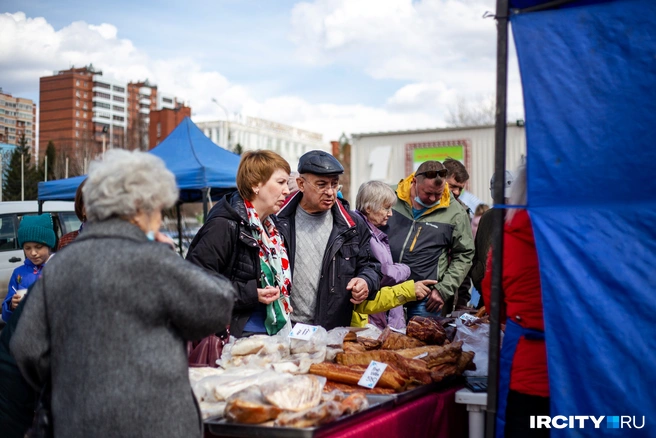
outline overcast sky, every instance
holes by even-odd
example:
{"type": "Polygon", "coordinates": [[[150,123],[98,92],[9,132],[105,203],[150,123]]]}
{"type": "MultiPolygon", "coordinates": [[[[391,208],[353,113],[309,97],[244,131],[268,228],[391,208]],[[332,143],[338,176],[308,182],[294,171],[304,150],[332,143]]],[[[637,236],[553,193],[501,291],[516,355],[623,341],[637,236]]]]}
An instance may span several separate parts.
{"type": "MultiPolygon", "coordinates": [[[[39,77],[61,70],[91,64],[109,76],[126,82],[148,79],[164,91],[189,101],[195,121],[225,119],[225,112],[210,100],[214,97],[231,112],[260,117],[322,133],[325,141],[337,139],[342,134],[445,126],[445,118],[459,97],[473,103],[495,96],[496,21],[481,18],[486,11],[494,12],[496,0],[318,0],[301,2],[288,0],[186,0],[97,1],[4,0],[0,6],[0,87],[11,94],[38,100],[39,77]]],[[[511,44],[509,119],[523,116],[521,89],[515,54],[511,44]]]]}

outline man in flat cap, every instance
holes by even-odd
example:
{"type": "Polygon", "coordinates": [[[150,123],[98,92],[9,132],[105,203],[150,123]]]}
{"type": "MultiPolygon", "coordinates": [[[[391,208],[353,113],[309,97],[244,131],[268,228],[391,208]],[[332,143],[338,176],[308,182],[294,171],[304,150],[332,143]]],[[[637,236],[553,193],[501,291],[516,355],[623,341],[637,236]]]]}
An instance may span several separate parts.
{"type": "Polygon", "coordinates": [[[394,207],[394,213],[390,219],[387,226],[381,229],[388,235],[392,255],[395,262],[404,263],[410,267],[412,280],[434,279],[439,281],[426,299],[406,304],[408,319],[414,316],[439,316],[442,309],[446,315],[452,310],[454,295],[470,269],[474,253],[474,246],[469,218],[465,210],[455,199],[445,179],[447,171],[439,161],[426,161],[420,165],[416,172],[399,182],[396,189],[398,201],[394,207]]]}
{"type": "Polygon", "coordinates": [[[347,202],[337,199],[339,179],[344,170],[338,160],[328,153],[315,150],[306,153],[299,159],[297,183],[299,191],[289,197],[277,215],[278,225],[290,253],[293,287],[290,297],[293,310],[291,317],[292,321],[322,326],[328,330],[340,326],[349,326],[354,306],[367,299],[373,299],[378,291],[381,274],[379,262],[371,255],[369,243],[370,234],[366,225],[357,215],[350,215],[347,202]]]}

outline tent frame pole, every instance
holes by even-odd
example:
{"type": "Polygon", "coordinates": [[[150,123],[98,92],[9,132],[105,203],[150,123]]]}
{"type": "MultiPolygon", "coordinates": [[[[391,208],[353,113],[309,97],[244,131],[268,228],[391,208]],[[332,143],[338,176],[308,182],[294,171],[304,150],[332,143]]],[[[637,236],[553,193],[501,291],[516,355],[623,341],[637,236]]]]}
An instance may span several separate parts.
{"type": "Polygon", "coordinates": [[[178,239],[179,253],[181,257],[183,256],[183,252],[182,243],[183,242],[182,235],[182,227],[181,210],[181,206],[180,202],[177,202],[176,205],[177,226],[178,230],[178,239]]]}
{"type": "Polygon", "coordinates": [[[203,222],[205,223],[207,219],[208,213],[208,199],[210,195],[210,190],[212,190],[208,187],[209,188],[205,188],[201,189],[203,206],[203,222]]]}
{"type": "MultiPolygon", "coordinates": [[[[498,403],[500,328],[500,312],[503,299],[502,281],[503,239],[503,229],[505,213],[505,209],[499,208],[493,208],[492,264],[491,295],[489,312],[490,316],[489,360],[488,365],[488,391],[486,421],[486,438],[494,438],[496,429],[496,419],[498,403]]],[[[496,9],[497,31],[497,72],[496,95],[495,148],[495,179],[493,189],[493,198],[496,205],[504,205],[504,191],[506,151],[507,103],[508,32],[509,0],[497,0],[496,9]]]]}

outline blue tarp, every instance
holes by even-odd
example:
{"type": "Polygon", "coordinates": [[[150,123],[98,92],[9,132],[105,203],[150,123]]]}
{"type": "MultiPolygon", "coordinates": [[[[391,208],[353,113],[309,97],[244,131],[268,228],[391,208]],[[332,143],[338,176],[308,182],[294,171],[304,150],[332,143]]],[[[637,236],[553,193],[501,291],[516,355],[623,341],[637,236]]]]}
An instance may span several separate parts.
{"type": "MultiPolygon", "coordinates": [[[[181,193],[180,197],[183,202],[202,201],[201,189],[211,188],[214,196],[236,188],[236,174],[240,159],[240,156],[219,147],[208,138],[202,132],[189,118],[185,118],[166,138],[161,144],[149,151],[164,160],[168,169],[175,174],[177,183],[181,193]]],[[[38,192],[38,200],[70,200],[74,199],[76,189],[85,178],[85,176],[39,183],[38,192]]]]}
{"type": "Polygon", "coordinates": [[[656,198],[656,148],[653,142],[656,117],[656,5],[653,0],[618,0],[510,16],[517,49],[524,93],[527,143],[528,207],[533,223],[540,264],[551,395],[551,415],[636,416],[639,426],[644,415],[647,423],[643,429],[611,428],[605,419],[598,432],[590,424],[584,429],[551,429],[552,436],[656,436],[654,388],[656,356],[656,198]]]}

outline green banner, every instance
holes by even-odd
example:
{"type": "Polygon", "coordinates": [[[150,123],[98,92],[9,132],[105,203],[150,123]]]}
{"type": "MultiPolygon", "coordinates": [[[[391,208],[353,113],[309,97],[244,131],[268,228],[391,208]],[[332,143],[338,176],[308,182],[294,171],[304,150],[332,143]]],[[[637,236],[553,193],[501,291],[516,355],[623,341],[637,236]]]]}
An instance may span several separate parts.
{"type": "Polygon", "coordinates": [[[423,148],[417,148],[413,150],[413,161],[415,170],[421,163],[431,160],[442,162],[449,157],[460,161],[464,163],[464,145],[456,145],[454,146],[435,147],[423,148]]]}

